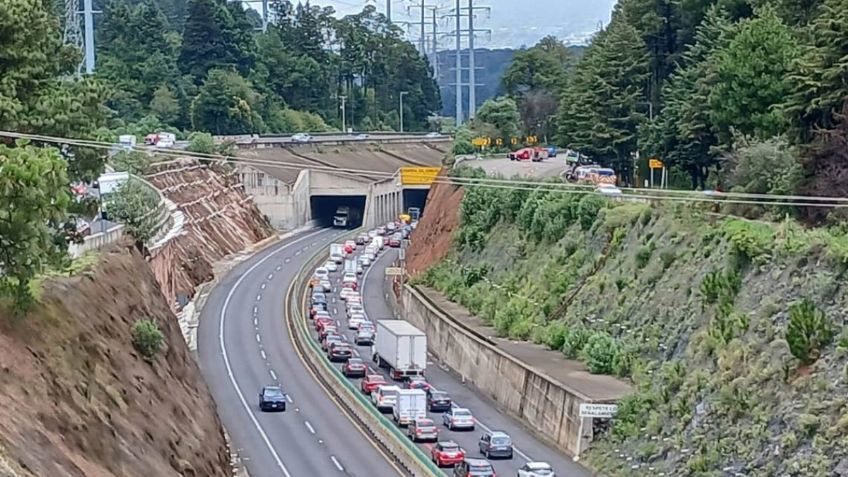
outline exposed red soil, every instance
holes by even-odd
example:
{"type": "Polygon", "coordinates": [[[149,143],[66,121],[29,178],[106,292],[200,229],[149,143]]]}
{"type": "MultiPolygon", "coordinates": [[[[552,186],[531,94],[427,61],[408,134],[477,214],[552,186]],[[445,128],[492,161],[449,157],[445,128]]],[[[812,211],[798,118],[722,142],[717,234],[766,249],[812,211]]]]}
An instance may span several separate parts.
{"type": "Polygon", "coordinates": [[[155,477],[178,476],[215,477],[229,475],[229,456],[213,400],[184,341],[177,322],[153,274],[139,253],[124,246],[102,252],[99,263],[91,270],[70,278],[53,279],[43,284],[43,297],[26,319],[17,320],[0,313],[0,475],[67,477],[155,477]],[[144,318],[154,320],[163,332],[168,347],[150,362],[144,360],[132,346],[131,331],[134,321],[144,318]]]}
{"type": "MultiPolygon", "coordinates": [[[[454,236],[460,222],[460,206],[464,191],[461,186],[445,183],[435,183],[431,188],[428,194],[425,210],[416,229],[410,236],[410,245],[407,251],[407,262],[406,267],[411,278],[423,272],[429,267],[435,264],[445,257],[451,248],[454,236]]],[[[445,177],[447,171],[443,170],[440,177],[445,177]]]]}

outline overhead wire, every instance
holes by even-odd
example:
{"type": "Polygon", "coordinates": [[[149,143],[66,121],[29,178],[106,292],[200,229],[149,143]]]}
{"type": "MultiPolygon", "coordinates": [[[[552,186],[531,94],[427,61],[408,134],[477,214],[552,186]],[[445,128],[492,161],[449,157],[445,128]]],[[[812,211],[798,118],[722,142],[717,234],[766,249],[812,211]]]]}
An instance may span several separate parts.
{"type": "MultiPolygon", "coordinates": [[[[666,189],[619,188],[622,193],[612,196],[599,192],[593,185],[574,184],[517,179],[460,177],[454,176],[437,176],[433,183],[512,190],[539,191],[537,190],[569,194],[592,194],[616,198],[657,201],[686,202],[726,203],[745,205],[843,208],[848,206],[848,198],[793,195],[783,195],[723,192],[717,195],[705,196],[704,192],[666,189]]],[[[353,176],[365,176],[372,179],[381,178],[388,180],[397,177],[399,173],[362,169],[333,167],[276,160],[239,157],[226,155],[162,149],[154,154],[174,158],[173,160],[154,162],[153,166],[173,162],[180,158],[191,158],[202,161],[233,163],[263,168],[277,168],[287,170],[299,170],[308,169],[316,171],[353,176]]],[[[0,136],[99,149],[114,150],[116,145],[108,142],[66,138],[8,131],[0,131],[0,136]]],[[[136,146],[131,148],[139,152],[150,153],[149,149],[136,146]]]]}

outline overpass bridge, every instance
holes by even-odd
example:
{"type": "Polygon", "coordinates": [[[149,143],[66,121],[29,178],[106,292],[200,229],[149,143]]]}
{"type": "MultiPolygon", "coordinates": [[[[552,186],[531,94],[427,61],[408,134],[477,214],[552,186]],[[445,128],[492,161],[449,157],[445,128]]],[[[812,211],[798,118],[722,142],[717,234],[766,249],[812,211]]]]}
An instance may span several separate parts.
{"type": "Polygon", "coordinates": [[[343,143],[311,143],[301,144],[277,143],[270,147],[249,147],[238,151],[239,158],[246,161],[238,164],[236,172],[244,185],[246,193],[252,196],[258,207],[270,220],[273,226],[280,229],[291,229],[311,223],[329,225],[338,206],[348,206],[361,210],[367,227],[387,222],[412,207],[424,208],[432,177],[438,172],[451,140],[430,141],[419,136],[415,141],[387,142],[360,141],[343,143]]]}

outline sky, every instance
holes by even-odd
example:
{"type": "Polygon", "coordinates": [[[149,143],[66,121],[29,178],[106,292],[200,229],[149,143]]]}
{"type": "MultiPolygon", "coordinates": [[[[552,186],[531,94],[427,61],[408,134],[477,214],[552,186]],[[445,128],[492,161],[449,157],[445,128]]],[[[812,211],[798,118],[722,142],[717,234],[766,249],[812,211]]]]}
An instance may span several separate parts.
{"type": "MultiPolygon", "coordinates": [[[[571,43],[579,43],[585,40],[602,25],[608,24],[615,0],[474,0],[475,5],[491,7],[491,13],[482,10],[477,13],[474,27],[491,30],[491,34],[484,32],[477,33],[477,46],[491,48],[531,46],[544,36],[552,35],[571,43]]],[[[340,16],[358,12],[367,4],[375,4],[381,12],[385,12],[387,0],[311,0],[313,4],[334,6],[340,16]]],[[[393,21],[413,20],[413,16],[421,10],[413,10],[409,16],[406,12],[415,5],[420,5],[421,0],[392,0],[393,21]]],[[[447,15],[456,0],[424,0],[426,5],[437,5],[445,7],[442,14],[447,15]]],[[[443,19],[438,26],[446,32],[453,30],[453,23],[448,19],[443,19]]],[[[416,42],[421,28],[416,25],[411,27],[410,38],[416,42]]],[[[445,38],[440,48],[450,48],[453,40],[445,38]]],[[[463,7],[467,6],[469,0],[461,0],[463,7]]]]}

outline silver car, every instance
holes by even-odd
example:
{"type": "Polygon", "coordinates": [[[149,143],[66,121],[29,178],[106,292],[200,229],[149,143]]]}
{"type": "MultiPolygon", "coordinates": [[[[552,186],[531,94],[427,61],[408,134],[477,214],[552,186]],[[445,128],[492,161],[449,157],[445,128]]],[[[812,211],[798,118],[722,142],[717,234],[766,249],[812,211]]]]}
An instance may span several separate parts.
{"type": "Polygon", "coordinates": [[[428,418],[416,419],[408,426],[408,436],[413,442],[426,441],[438,441],[438,430],[434,421],[428,418]]]}

